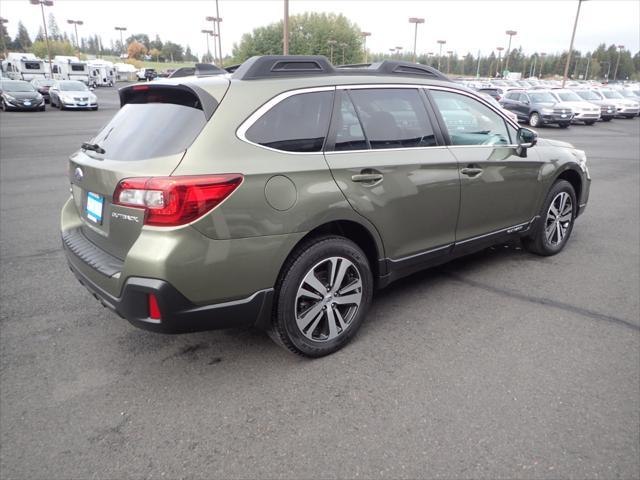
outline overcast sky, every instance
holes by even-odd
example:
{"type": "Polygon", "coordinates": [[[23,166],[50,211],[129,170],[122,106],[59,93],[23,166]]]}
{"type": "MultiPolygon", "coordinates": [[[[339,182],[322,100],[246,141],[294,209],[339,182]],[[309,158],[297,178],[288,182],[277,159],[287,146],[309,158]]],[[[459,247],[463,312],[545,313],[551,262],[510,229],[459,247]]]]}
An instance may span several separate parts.
{"type": "MultiPolygon", "coordinates": [[[[479,49],[485,54],[499,46],[506,46],[507,38],[503,31],[510,29],[518,31],[511,47],[522,47],[527,54],[537,51],[558,52],[568,48],[578,0],[449,1],[423,0],[290,0],[290,15],[309,11],[341,13],[358,24],[361,29],[373,33],[366,42],[370,51],[381,52],[398,45],[409,51],[413,49],[413,30],[408,22],[410,16],[425,17],[427,22],[418,28],[418,52],[438,51],[437,39],[447,40],[444,50],[452,50],[461,56],[470,51],[475,55],[479,49]]],[[[215,0],[54,0],[54,7],[45,7],[46,12],[53,12],[60,27],[70,33],[72,26],[66,23],[66,19],[79,19],[85,22],[79,31],[80,36],[98,33],[106,45],[117,37],[114,26],[126,26],[129,33],[148,33],[152,39],[157,33],[163,39],[190,45],[194,53],[201,54],[206,50],[205,37],[199,30],[209,27],[203,17],[215,14],[215,0]]],[[[591,0],[583,2],[574,47],[584,51],[595,48],[599,43],[623,44],[634,53],[640,49],[640,0],[591,0]]],[[[221,30],[223,51],[230,54],[234,42],[239,42],[242,34],[283,18],[283,0],[219,0],[220,15],[223,19],[221,30]]],[[[33,38],[42,22],[40,8],[29,4],[28,0],[0,0],[0,15],[9,20],[8,31],[14,38],[19,20],[23,22],[33,38]]]]}

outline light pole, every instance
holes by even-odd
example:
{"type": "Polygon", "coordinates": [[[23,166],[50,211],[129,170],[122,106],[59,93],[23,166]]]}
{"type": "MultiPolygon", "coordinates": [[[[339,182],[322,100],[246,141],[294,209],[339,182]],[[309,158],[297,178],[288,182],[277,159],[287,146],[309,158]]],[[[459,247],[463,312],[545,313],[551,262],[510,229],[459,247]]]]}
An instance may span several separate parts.
{"type": "Polygon", "coordinates": [[[426,57],[426,61],[427,65],[430,65],[429,59],[433,56],[434,56],[434,52],[427,52],[426,57]]]}
{"type": "Polygon", "coordinates": [[[608,67],[607,72],[605,75],[606,83],[608,83],[609,76],[610,72],[611,62],[609,61],[603,61],[598,63],[600,63],[600,64],[604,63],[608,64],[608,67]]]}
{"type": "Polygon", "coordinates": [[[124,52],[123,33],[123,32],[127,30],[127,27],[120,27],[116,26],[115,29],[116,30],[120,32],[121,46],[121,59],[124,52]]]}
{"type": "Polygon", "coordinates": [[[288,55],[289,53],[289,0],[284,0],[284,8],[283,31],[283,55],[288,55]]]}
{"type": "Polygon", "coordinates": [[[415,24],[414,33],[414,37],[413,58],[413,63],[416,63],[416,59],[417,37],[417,32],[418,24],[422,24],[426,21],[425,20],[424,18],[410,17],[409,19],[409,23],[411,23],[415,24]]]}
{"type": "Polygon", "coordinates": [[[441,71],[441,67],[442,49],[443,45],[446,44],[446,40],[437,40],[437,42],[440,46],[439,49],[438,66],[438,70],[441,71]]]}
{"type": "Polygon", "coordinates": [[[589,54],[589,58],[588,56],[586,67],[584,81],[588,80],[588,75],[591,62],[591,54],[589,54]]]}
{"type": "Polygon", "coordinates": [[[397,46],[395,47],[396,53],[399,59],[401,56],[401,54],[400,53],[403,48],[402,46],[397,46]]]}
{"type": "Polygon", "coordinates": [[[218,17],[208,16],[207,15],[206,20],[212,22],[213,30],[212,28],[213,33],[212,36],[217,37],[218,42],[218,46],[216,48],[216,43],[214,37],[214,56],[213,54],[214,63],[219,64],[222,68],[222,56],[220,42],[220,23],[222,19],[218,17]]]}
{"type": "Polygon", "coordinates": [[[481,51],[479,49],[478,53],[478,57],[476,73],[476,78],[479,78],[480,68],[481,51]]]}
{"type": "Polygon", "coordinates": [[[448,51],[447,52],[448,56],[447,61],[447,76],[450,72],[450,63],[451,57],[453,53],[454,52],[450,50],[448,51]]]}
{"type": "Polygon", "coordinates": [[[337,43],[337,41],[335,40],[328,40],[327,43],[330,47],[330,61],[333,65],[333,51],[334,47],[337,43]]]}
{"type": "Polygon", "coordinates": [[[75,32],[76,46],[80,51],[80,47],[79,40],[77,26],[79,25],[83,25],[83,21],[81,20],[67,20],[68,25],[69,24],[73,24],[74,26],[75,32]]]}
{"type": "Polygon", "coordinates": [[[364,32],[363,30],[360,34],[363,40],[364,61],[364,63],[367,63],[368,51],[367,53],[366,42],[366,38],[369,36],[371,36],[371,32],[364,32]]]}
{"type": "Polygon", "coordinates": [[[561,87],[564,89],[567,78],[570,64],[571,60],[572,52],[577,25],[580,11],[581,5],[584,0],[578,0],[578,5],[571,38],[570,45],[565,66],[562,83],[561,87]]]}
{"type": "Polygon", "coordinates": [[[42,17],[44,30],[47,49],[48,61],[50,69],[50,75],[52,75],[52,63],[50,50],[45,18],[44,11],[44,6],[53,6],[53,0],[30,0],[30,3],[34,5],[40,5],[41,7],[42,17]]]}
{"type": "Polygon", "coordinates": [[[512,37],[516,35],[518,31],[512,30],[507,30],[505,33],[509,36],[508,49],[507,47],[505,70],[508,70],[509,64],[510,49],[512,40],[512,37]]]}
{"type": "Polygon", "coordinates": [[[4,32],[4,24],[8,23],[8,20],[2,17],[0,17],[0,36],[2,36],[4,55],[6,59],[8,54],[7,51],[7,47],[4,32]]]}
{"type": "Polygon", "coordinates": [[[624,47],[624,45],[617,45],[618,50],[618,54],[615,68],[614,73],[614,82],[615,82],[617,78],[617,74],[620,60],[621,52],[624,47]]]}
{"type": "Polygon", "coordinates": [[[539,78],[542,79],[543,77],[544,58],[547,54],[545,52],[541,52],[540,54],[541,66],[540,64],[539,78]]]}
{"type": "Polygon", "coordinates": [[[344,66],[345,62],[345,49],[348,45],[348,44],[343,42],[338,45],[342,48],[342,63],[344,66]]]}
{"type": "Polygon", "coordinates": [[[498,58],[498,74],[501,78],[502,74],[502,58],[501,53],[504,49],[504,47],[499,46],[495,48],[497,49],[499,53],[498,58]]]}
{"type": "Polygon", "coordinates": [[[202,29],[201,32],[206,35],[207,52],[208,60],[212,60],[212,59],[210,51],[209,38],[210,36],[214,36],[214,34],[213,30],[202,29]]]}

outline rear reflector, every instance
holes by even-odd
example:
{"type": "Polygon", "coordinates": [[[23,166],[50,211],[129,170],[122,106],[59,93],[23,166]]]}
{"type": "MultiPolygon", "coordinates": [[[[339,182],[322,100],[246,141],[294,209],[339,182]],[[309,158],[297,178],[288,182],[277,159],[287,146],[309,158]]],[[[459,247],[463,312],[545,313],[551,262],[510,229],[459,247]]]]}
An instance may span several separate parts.
{"type": "Polygon", "coordinates": [[[149,86],[147,85],[135,85],[131,88],[136,91],[145,90],[149,90],[149,86]]]}
{"type": "Polygon", "coordinates": [[[242,182],[243,176],[235,173],[224,175],[129,178],[120,181],[113,195],[113,204],[146,209],[145,225],[162,226],[177,226],[186,224],[195,220],[214,208],[230,195],[242,182]]]}
{"type": "Polygon", "coordinates": [[[154,294],[150,294],[148,295],[149,317],[152,319],[160,320],[161,319],[161,315],[157,300],[154,294]]]}

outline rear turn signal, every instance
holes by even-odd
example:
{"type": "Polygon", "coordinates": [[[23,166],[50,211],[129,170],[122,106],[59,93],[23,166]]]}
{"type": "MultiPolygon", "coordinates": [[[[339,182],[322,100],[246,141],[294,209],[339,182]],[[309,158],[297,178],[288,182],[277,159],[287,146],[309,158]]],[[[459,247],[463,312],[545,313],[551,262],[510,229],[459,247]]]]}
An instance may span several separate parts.
{"type": "Polygon", "coordinates": [[[113,204],[146,209],[145,224],[155,226],[177,226],[186,224],[195,220],[214,208],[230,195],[242,182],[242,175],[235,174],[223,175],[128,178],[120,181],[113,195],[113,204]]]}

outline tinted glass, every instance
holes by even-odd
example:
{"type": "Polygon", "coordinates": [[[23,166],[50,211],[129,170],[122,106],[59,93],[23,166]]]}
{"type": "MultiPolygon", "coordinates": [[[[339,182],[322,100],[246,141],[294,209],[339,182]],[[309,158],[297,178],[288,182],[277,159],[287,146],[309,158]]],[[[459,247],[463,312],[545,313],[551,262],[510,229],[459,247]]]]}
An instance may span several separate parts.
{"type": "Polygon", "coordinates": [[[356,113],[356,111],[347,93],[343,91],[341,100],[340,111],[335,115],[336,129],[336,138],[334,150],[338,151],[367,149],[369,148],[363,132],[362,127],[356,113]]]}
{"type": "Polygon", "coordinates": [[[593,92],[591,91],[578,91],[577,93],[582,99],[587,100],[600,100],[600,97],[593,92]]]}
{"type": "Polygon", "coordinates": [[[83,64],[71,64],[71,70],[74,71],[84,71],[85,69],[85,65],[83,64]]]}
{"type": "Polygon", "coordinates": [[[519,100],[519,93],[515,92],[509,92],[508,94],[507,92],[506,98],[512,100],[519,100]]]}
{"type": "Polygon", "coordinates": [[[26,82],[20,81],[8,81],[6,82],[2,82],[2,90],[9,92],[30,92],[35,91],[34,87],[30,84],[26,82]]]}
{"type": "Polygon", "coordinates": [[[349,91],[364,128],[365,135],[373,149],[380,149],[406,147],[423,147],[436,145],[436,139],[418,90],[412,89],[361,89],[349,91]]]}
{"type": "Polygon", "coordinates": [[[452,145],[505,145],[510,143],[510,137],[504,120],[495,112],[475,99],[459,94],[432,90],[431,94],[442,116],[448,131],[452,145]]]}
{"type": "Polygon", "coordinates": [[[41,68],[41,64],[38,62],[25,62],[24,65],[25,65],[25,69],[30,70],[38,70],[41,68]]]}
{"type": "Polygon", "coordinates": [[[532,102],[537,103],[557,103],[557,101],[555,97],[550,93],[546,92],[541,92],[539,93],[532,93],[530,94],[531,100],[532,102]]]}
{"type": "Polygon", "coordinates": [[[602,90],[601,93],[605,98],[610,99],[618,99],[625,98],[617,92],[613,91],[602,90]]]}
{"type": "Polygon", "coordinates": [[[259,118],[246,132],[246,138],[252,142],[268,147],[280,150],[294,152],[318,152],[322,150],[328,127],[332,107],[333,91],[296,94],[284,99],[259,118]]]}
{"type": "Polygon", "coordinates": [[[557,96],[563,101],[582,101],[582,100],[576,93],[572,92],[556,92],[557,96]]]}
{"type": "Polygon", "coordinates": [[[62,91],[84,91],[88,90],[87,86],[84,83],[76,81],[67,81],[63,82],[59,82],[59,89],[62,91]]]}
{"type": "Polygon", "coordinates": [[[104,157],[111,160],[123,160],[127,161],[140,160],[180,153],[190,146],[206,123],[204,112],[198,109],[181,105],[165,103],[151,103],[147,104],[125,104],[107,125],[92,141],[106,150],[104,157]]]}

